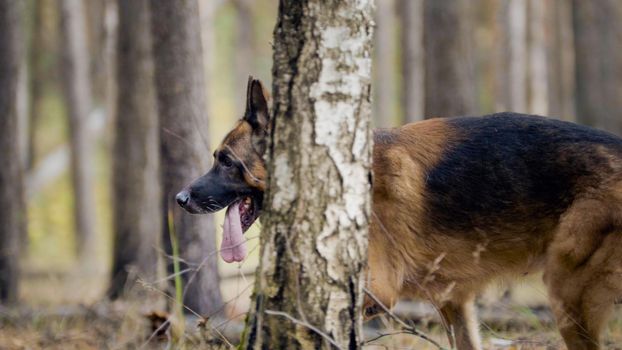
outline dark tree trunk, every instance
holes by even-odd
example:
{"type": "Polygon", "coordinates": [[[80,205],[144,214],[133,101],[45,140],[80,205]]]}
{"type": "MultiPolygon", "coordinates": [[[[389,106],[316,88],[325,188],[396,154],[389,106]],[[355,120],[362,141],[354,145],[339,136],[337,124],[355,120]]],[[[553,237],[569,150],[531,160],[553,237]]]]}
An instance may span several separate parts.
{"type": "Polygon", "coordinates": [[[425,75],[425,113],[427,118],[440,116],[445,117],[463,115],[472,115],[478,113],[477,102],[477,83],[475,79],[475,65],[472,50],[473,45],[472,4],[469,0],[440,1],[436,0],[424,0],[424,41],[426,70],[425,75]]]}
{"type": "Polygon", "coordinates": [[[76,244],[77,253],[81,257],[89,257],[93,253],[95,241],[95,226],[93,182],[92,170],[94,162],[93,141],[89,134],[87,123],[88,117],[91,107],[91,92],[89,72],[89,62],[84,19],[83,2],[79,0],[61,0],[60,5],[62,48],[63,87],[69,120],[69,131],[71,154],[71,172],[73,184],[75,216],[76,244]]]}
{"type": "MultiPolygon", "coordinates": [[[[115,127],[113,186],[113,227],[114,237],[112,277],[108,295],[113,299],[126,295],[128,288],[133,287],[138,277],[148,281],[157,275],[157,260],[156,249],[161,231],[161,222],[157,219],[161,214],[161,193],[159,177],[159,135],[153,83],[153,65],[151,53],[151,40],[148,0],[119,1],[118,8],[119,22],[117,60],[117,79],[118,83],[117,108],[115,127]]],[[[139,294],[144,291],[138,289],[139,294]]]]}
{"type": "Polygon", "coordinates": [[[589,1],[573,0],[573,22],[575,38],[576,78],[576,105],[578,122],[597,127],[622,135],[622,34],[621,2],[616,0],[589,1]]]}
{"type": "Polygon", "coordinates": [[[423,0],[400,0],[399,12],[402,26],[401,39],[402,90],[403,122],[414,122],[424,119],[424,76],[425,68],[424,64],[423,37],[423,0]]]}
{"type": "Polygon", "coordinates": [[[370,97],[372,29],[372,1],[281,0],[274,35],[273,77],[274,109],[267,167],[269,176],[262,221],[260,265],[255,284],[255,296],[249,317],[243,349],[328,349],[334,346],[346,349],[359,348],[362,340],[362,294],[367,251],[367,233],[370,211],[370,97]]]}
{"type": "Polygon", "coordinates": [[[31,170],[34,164],[35,150],[35,127],[41,113],[45,73],[43,59],[45,44],[44,38],[45,34],[44,20],[45,12],[45,5],[43,1],[35,1],[33,10],[34,14],[31,29],[31,38],[29,50],[28,49],[30,71],[29,78],[29,105],[28,153],[27,158],[26,169],[31,170]]]}
{"type": "MultiPolygon", "coordinates": [[[[208,161],[211,157],[207,136],[208,132],[205,99],[205,89],[199,20],[198,5],[196,1],[188,0],[181,1],[151,0],[151,12],[158,113],[160,117],[161,159],[164,212],[173,212],[175,232],[178,238],[181,258],[200,267],[199,271],[184,274],[185,305],[203,315],[207,315],[219,309],[222,304],[217,266],[214,223],[212,216],[200,216],[187,214],[175,203],[174,197],[177,192],[208,169],[208,161]]],[[[171,242],[167,223],[163,227],[163,242],[166,246],[171,242]]],[[[169,260],[168,271],[172,273],[172,266],[169,260]]],[[[181,270],[189,267],[182,264],[181,270]]]]}
{"type": "Polygon", "coordinates": [[[17,104],[19,68],[23,59],[22,55],[23,49],[22,23],[23,2],[11,0],[0,0],[0,165],[0,229],[0,304],[15,302],[18,297],[19,257],[19,241],[21,236],[26,235],[26,228],[25,224],[26,210],[24,197],[23,172],[22,161],[18,144],[18,109],[17,104]]]}
{"type": "MultiPolygon", "coordinates": [[[[29,173],[33,172],[37,154],[36,130],[41,116],[45,114],[43,102],[46,91],[52,86],[57,90],[59,81],[59,67],[60,51],[58,17],[59,7],[54,0],[39,0],[33,2],[33,12],[30,30],[30,43],[28,52],[29,76],[29,119],[28,141],[29,139],[27,169],[29,173]]],[[[28,188],[29,193],[33,188],[28,188]]]]}

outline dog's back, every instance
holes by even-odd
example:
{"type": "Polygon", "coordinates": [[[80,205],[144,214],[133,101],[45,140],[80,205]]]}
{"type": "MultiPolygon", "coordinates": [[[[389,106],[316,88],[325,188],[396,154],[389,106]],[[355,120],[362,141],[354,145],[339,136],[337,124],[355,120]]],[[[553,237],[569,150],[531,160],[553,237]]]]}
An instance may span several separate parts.
{"type": "Polygon", "coordinates": [[[622,259],[613,247],[622,243],[622,139],[608,133],[570,123],[540,117],[500,112],[492,116],[438,119],[407,125],[398,129],[380,131],[375,134],[374,165],[374,216],[370,232],[370,263],[372,289],[389,303],[401,296],[423,295],[439,305],[445,319],[456,327],[459,349],[479,347],[471,310],[473,297],[491,278],[511,274],[524,274],[536,269],[544,268],[553,307],[563,336],[571,349],[590,348],[596,344],[607,312],[622,289],[620,274],[622,259]]]}
{"type": "Polygon", "coordinates": [[[487,117],[471,117],[448,119],[447,122],[456,133],[437,163],[426,175],[427,208],[430,224],[449,233],[471,232],[478,227],[501,227],[505,230],[531,222],[538,222],[558,218],[574,200],[594,188],[599,188],[612,178],[620,174],[622,150],[622,140],[611,134],[575,124],[538,117],[504,113],[487,117]]]}

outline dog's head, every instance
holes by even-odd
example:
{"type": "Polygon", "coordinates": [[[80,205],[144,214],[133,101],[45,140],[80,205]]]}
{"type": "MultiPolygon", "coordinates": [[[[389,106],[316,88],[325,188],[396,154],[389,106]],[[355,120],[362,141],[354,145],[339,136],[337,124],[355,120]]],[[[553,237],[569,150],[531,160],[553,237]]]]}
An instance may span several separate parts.
{"type": "Polygon", "coordinates": [[[213,213],[227,207],[227,212],[223,229],[223,242],[221,248],[221,255],[226,262],[241,261],[245,256],[243,233],[253,224],[261,212],[265,185],[266,170],[263,158],[266,148],[269,129],[269,95],[259,80],[250,77],[248,82],[246,108],[244,116],[226,136],[214,153],[213,167],[204,175],[194,181],[175,196],[179,205],[189,212],[195,214],[213,213]]]}

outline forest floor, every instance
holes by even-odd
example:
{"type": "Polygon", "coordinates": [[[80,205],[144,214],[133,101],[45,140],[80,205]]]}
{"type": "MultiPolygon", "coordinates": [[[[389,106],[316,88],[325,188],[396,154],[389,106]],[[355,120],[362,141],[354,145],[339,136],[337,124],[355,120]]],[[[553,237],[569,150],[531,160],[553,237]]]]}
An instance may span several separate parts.
{"type": "MultiPolygon", "coordinates": [[[[162,349],[181,348],[179,341],[183,339],[184,349],[232,349],[231,344],[236,344],[243,325],[243,309],[248,303],[241,300],[238,307],[228,310],[227,314],[239,316],[234,320],[212,319],[206,323],[188,318],[182,331],[177,323],[166,332],[154,332],[161,324],[165,308],[161,298],[159,302],[114,302],[100,301],[103,287],[101,275],[96,272],[91,272],[78,277],[71,273],[42,274],[26,272],[22,284],[22,303],[19,307],[7,308],[0,307],[0,350],[27,349],[162,349]],[[219,325],[219,331],[214,330],[214,325],[219,325]]],[[[500,301],[495,292],[481,298],[480,309],[481,326],[484,349],[515,350],[524,349],[543,350],[564,349],[547,307],[528,305],[523,300],[531,300],[536,304],[542,304],[544,298],[531,295],[528,288],[518,286],[512,289],[511,300],[500,301]]],[[[366,336],[368,340],[379,338],[364,345],[366,350],[387,349],[437,349],[426,341],[406,332],[386,316],[366,325],[366,336]]],[[[423,304],[399,304],[395,312],[403,319],[414,319],[416,327],[443,345],[448,346],[443,331],[433,310],[423,304]]],[[[605,336],[605,349],[622,349],[622,306],[617,305],[614,317],[609,323],[605,336]]],[[[253,280],[244,280],[244,286],[253,280]]],[[[232,288],[238,282],[229,282],[232,288]]],[[[247,293],[241,299],[248,298],[247,293]]]]}

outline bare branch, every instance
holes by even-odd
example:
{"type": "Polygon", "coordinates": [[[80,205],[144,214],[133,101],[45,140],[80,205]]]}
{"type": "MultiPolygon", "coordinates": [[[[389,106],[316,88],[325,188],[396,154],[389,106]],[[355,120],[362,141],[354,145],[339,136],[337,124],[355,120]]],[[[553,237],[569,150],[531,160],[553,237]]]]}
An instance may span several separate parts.
{"type": "MultiPolygon", "coordinates": [[[[396,315],[387,307],[370,291],[366,288],[364,288],[365,293],[378,305],[383,309],[383,311],[402,326],[405,332],[416,336],[422,339],[427,341],[436,347],[441,350],[445,350],[449,349],[444,347],[424,333],[417,329],[413,326],[408,324],[396,315]]],[[[370,341],[365,341],[364,344],[370,341]]]]}
{"type": "Polygon", "coordinates": [[[324,338],[334,346],[339,349],[344,349],[340,345],[335,342],[331,337],[319,329],[312,325],[306,322],[299,320],[284,312],[269,310],[265,310],[265,313],[269,315],[274,315],[284,317],[296,324],[310,329],[318,334],[324,338]]]}

